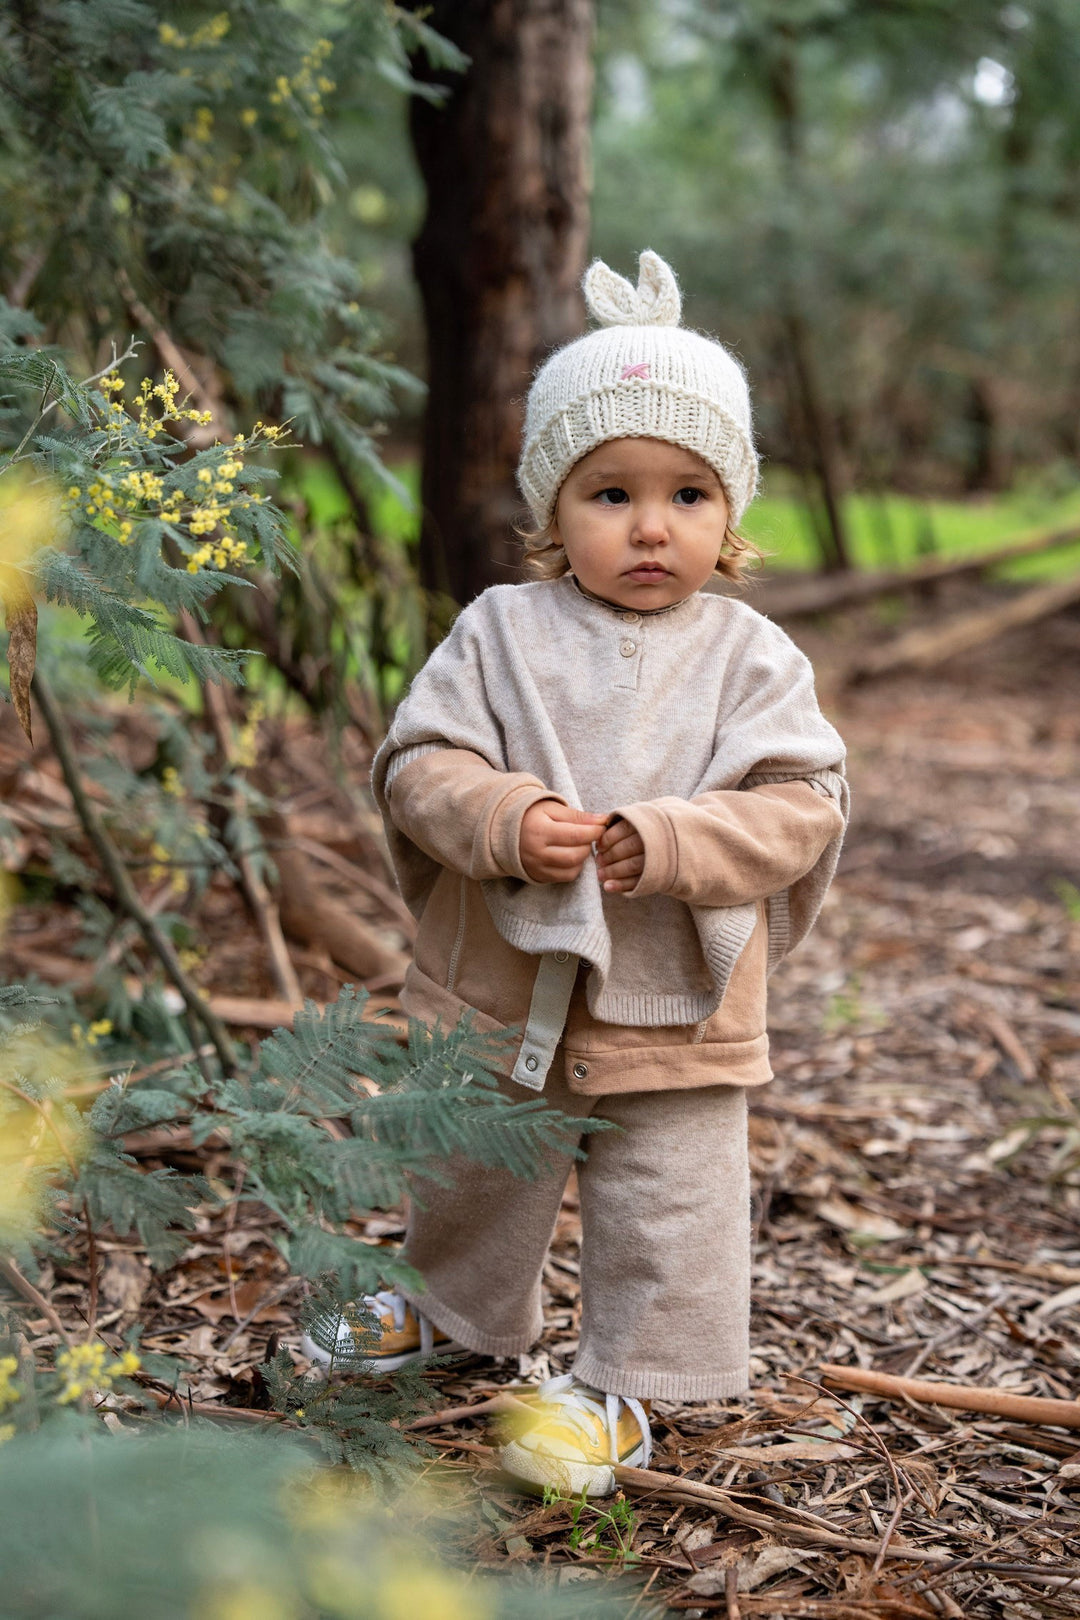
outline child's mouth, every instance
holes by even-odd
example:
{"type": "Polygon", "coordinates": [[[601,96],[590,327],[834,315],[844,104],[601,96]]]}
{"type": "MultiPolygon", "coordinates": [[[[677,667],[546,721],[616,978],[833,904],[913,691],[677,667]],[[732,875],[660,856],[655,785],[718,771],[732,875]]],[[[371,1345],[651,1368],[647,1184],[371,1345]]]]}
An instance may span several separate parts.
{"type": "Polygon", "coordinates": [[[643,563],[628,571],[626,576],[635,580],[650,582],[658,581],[668,577],[669,571],[660,564],[643,563]]]}

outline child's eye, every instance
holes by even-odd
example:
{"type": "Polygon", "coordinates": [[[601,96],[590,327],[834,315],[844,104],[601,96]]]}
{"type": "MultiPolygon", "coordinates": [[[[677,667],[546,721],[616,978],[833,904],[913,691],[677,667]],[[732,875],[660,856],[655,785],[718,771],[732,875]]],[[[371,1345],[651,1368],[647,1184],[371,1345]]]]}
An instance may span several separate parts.
{"type": "Polygon", "coordinates": [[[612,487],[597,492],[596,500],[603,504],[621,505],[627,502],[629,498],[626,491],[618,487],[612,487]]]}
{"type": "Polygon", "coordinates": [[[690,506],[699,504],[706,499],[704,492],[698,488],[687,486],[676,492],[675,501],[679,504],[690,506]]]}

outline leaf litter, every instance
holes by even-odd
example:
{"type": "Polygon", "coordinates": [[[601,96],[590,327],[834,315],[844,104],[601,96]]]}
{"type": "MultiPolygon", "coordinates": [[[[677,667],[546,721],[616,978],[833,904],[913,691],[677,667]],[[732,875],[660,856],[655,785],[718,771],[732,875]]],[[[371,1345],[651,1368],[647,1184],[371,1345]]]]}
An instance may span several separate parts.
{"type": "MultiPolygon", "coordinates": [[[[1064,613],[939,670],[847,692],[829,690],[834,651],[828,622],[797,632],[819,668],[825,705],[849,743],[855,817],[838,876],[814,935],[771,981],[770,1021],[775,1081],[750,1099],[755,1229],[752,1390],[744,1399],[706,1404],[654,1403],[655,1452],[647,1481],[623,1480],[619,1498],[581,1510],[518,1496],[499,1477],[487,1433],[461,1412],[523,1377],[535,1382],[571,1367],[579,1333],[580,1214],[571,1182],[545,1270],[546,1334],[521,1364],[467,1359],[429,1373],[453,1417],[423,1430],[478,1511],[459,1555],[485,1567],[534,1566],[541,1580],[605,1579],[624,1591],[635,1615],[875,1617],[1080,1615],[1080,1436],[1074,1431],[821,1387],[823,1363],[1070,1401],[1080,1396],[1080,877],[1077,780],[1080,757],[1078,617],[1064,613]]],[[[179,1264],[150,1274],[136,1245],[100,1239],[103,1329],[140,1319],[145,1348],[181,1355],[188,1370],[182,1391],[206,1407],[257,1412],[266,1399],[259,1369],[269,1344],[289,1344],[303,1286],[289,1276],[260,1205],[243,1200],[227,1218],[207,1207],[179,1264]]],[[[380,893],[386,881],[371,812],[329,778],[319,737],[290,722],[273,737],[277,785],[292,837],[332,853],[325,882],[394,948],[408,945],[399,914],[380,893]]],[[[78,831],[44,750],[29,760],[4,719],[0,756],[10,810],[2,856],[12,871],[48,861],[55,836],[79,850],[78,831]]],[[[200,903],[199,921],[212,943],[199,975],[202,988],[269,1002],[274,994],[252,926],[227,879],[215,878],[200,903]]],[[[4,978],[35,972],[62,984],[82,973],[75,908],[55,902],[17,907],[4,948],[4,978]]],[[[86,1247],[74,1233],[44,1272],[42,1291],[72,1331],[86,1319],[88,1284],[86,1247]]],[[[150,1131],[129,1145],[146,1168],[173,1163],[231,1184],[236,1171],[224,1142],[201,1146],[150,1131]]],[[[345,976],[327,956],[297,950],[296,966],[305,994],[330,1000],[345,976]]],[[[401,1240],[400,1210],[358,1215],[356,1237],[377,1245],[401,1240]]],[[[49,1323],[29,1310],[27,1328],[39,1350],[54,1342],[49,1323]]],[[[364,772],[363,746],[346,739],[346,766],[355,781],[364,772]]]]}

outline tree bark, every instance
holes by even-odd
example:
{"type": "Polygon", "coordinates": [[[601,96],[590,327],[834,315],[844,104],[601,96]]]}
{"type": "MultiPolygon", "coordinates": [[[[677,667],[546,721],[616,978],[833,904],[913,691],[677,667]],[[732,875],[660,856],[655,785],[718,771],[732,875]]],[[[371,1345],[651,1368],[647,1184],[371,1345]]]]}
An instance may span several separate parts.
{"type": "Polygon", "coordinates": [[[842,483],[834,429],[820,379],[810,324],[805,314],[796,269],[801,254],[790,220],[804,191],[804,135],[797,53],[798,37],[789,23],[781,23],[768,43],[764,71],[768,103],[775,123],[791,205],[786,219],[775,228],[778,262],[782,268],[779,324],[790,355],[802,446],[796,446],[800,459],[808,458],[818,479],[824,522],[814,521],[820,538],[822,568],[827,571],[849,569],[852,565],[842,502],[842,483]]]}
{"type": "Polygon", "coordinates": [[[414,67],[417,79],[446,87],[447,96],[437,105],[415,97],[411,109],[411,134],[427,193],[427,213],[414,246],[414,264],[427,326],[429,395],[423,437],[421,580],[426,587],[465,603],[486,586],[515,579],[519,554],[513,523],[526,515],[514,481],[526,394],[531,375],[548,352],[582,331],[583,309],[579,285],[585,262],[589,218],[588,126],[592,85],[593,0],[437,0],[424,8],[426,21],[468,55],[471,65],[461,74],[414,67]]]}

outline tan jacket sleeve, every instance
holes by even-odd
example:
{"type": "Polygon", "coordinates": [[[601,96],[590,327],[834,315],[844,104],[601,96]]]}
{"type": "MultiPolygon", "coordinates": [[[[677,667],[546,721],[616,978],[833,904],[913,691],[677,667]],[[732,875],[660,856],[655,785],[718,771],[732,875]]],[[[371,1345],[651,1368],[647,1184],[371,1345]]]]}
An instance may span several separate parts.
{"type": "Polygon", "coordinates": [[[476,752],[448,747],[421,754],[403,766],[394,777],[389,795],[389,813],[396,827],[437,863],[475,880],[512,877],[531,883],[520,862],[520,826],[526,810],[541,799],[567,803],[532,774],[498,771],[476,752]]]}
{"type": "Polygon", "coordinates": [[[781,892],[813,868],[827,845],[843,831],[844,819],[835,802],[803,780],[740,789],[706,792],[690,800],[668,797],[631,805],[614,812],[634,826],[645,846],[645,865],[639,881],[627,898],[664,893],[694,905],[715,906],[739,905],[781,892]]]}

